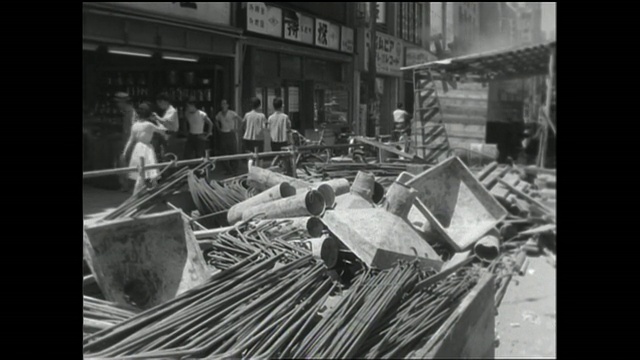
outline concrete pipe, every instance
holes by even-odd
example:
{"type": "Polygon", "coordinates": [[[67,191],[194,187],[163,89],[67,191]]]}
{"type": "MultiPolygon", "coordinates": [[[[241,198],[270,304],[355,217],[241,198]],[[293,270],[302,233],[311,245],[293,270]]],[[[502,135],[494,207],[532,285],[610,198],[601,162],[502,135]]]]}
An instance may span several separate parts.
{"type": "Polygon", "coordinates": [[[474,246],[474,252],[478,258],[484,261],[491,261],[495,259],[499,256],[500,250],[500,241],[497,236],[489,235],[480,239],[474,246]]]}
{"type": "Polygon", "coordinates": [[[325,200],[321,193],[315,190],[310,190],[304,193],[271,202],[264,204],[258,205],[246,210],[243,214],[243,221],[259,214],[263,214],[262,218],[269,219],[308,216],[321,216],[325,210],[325,200]]]}
{"type": "Polygon", "coordinates": [[[323,196],[325,203],[325,208],[327,209],[332,208],[335,204],[335,200],[336,198],[334,190],[330,185],[325,183],[321,183],[321,184],[312,187],[312,189],[318,191],[323,196]]]}
{"type": "Polygon", "coordinates": [[[324,184],[329,185],[334,191],[335,196],[339,196],[350,192],[350,184],[348,180],[342,178],[340,179],[335,179],[323,182],[321,183],[324,184]]]}
{"type": "Polygon", "coordinates": [[[408,216],[418,192],[414,189],[404,184],[394,182],[387,192],[385,202],[383,206],[385,210],[403,219],[407,220],[408,216]]]}
{"type": "Polygon", "coordinates": [[[242,214],[247,210],[255,206],[296,195],[296,189],[286,182],[282,182],[259,194],[232,206],[229,210],[227,216],[227,220],[229,224],[234,224],[242,220],[242,214]]]}
{"type": "Polygon", "coordinates": [[[359,170],[349,192],[353,194],[357,194],[361,196],[366,199],[371,200],[374,194],[375,178],[373,174],[359,170]]]}
{"type": "Polygon", "coordinates": [[[372,208],[376,205],[373,204],[372,198],[374,186],[374,176],[368,172],[359,171],[352,185],[349,193],[341,195],[336,198],[336,203],[335,210],[344,209],[363,209],[372,208]]]}
{"type": "Polygon", "coordinates": [[[338,262],[339,252],[339,243],[334,237],[330,236],[324,236],[310,239],[304,242],[310,246],[314,258],[322,260],[329,270],[336,266],[338,262]]]}
{"type": "Polygon", "coordinates": [[[284,182],[286,182],[298,190],[311,188],[313,186],[309,183],[284,175],[273,172],[272,171],[255,166],[250,166],[248,173],[248,181],[253,183],[262,190],[270,188],[284,182]]]}
{"type": "Polygon", "coordinates": [[[384,198],[385,190],[383,185],[376,181],[375,183],[374,181],[374,188],[372,197],[372,201],[376,204],[380,204],[383,200],[384,198]]]}

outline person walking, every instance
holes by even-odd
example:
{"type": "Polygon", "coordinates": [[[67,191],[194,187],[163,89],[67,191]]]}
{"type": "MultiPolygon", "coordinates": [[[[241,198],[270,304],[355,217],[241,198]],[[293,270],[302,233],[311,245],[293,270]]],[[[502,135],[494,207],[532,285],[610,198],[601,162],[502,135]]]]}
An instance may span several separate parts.
{"type": "Polygon", "coordinates": [[[157,155],[161,158],[163,158],[168,148],[169,142],[179,130],[179,119],[177,110],[171,105],[169,97],[167,93],[160,93],[156,99],[156,103],[159,109],[164,112],[162,116],[152,112],[150,119],[158,125],[162,125],[167,130],[165,135],[157,138],[157,144],[156,149],[157,155]]]}
{"type": "Polygon", "coordinates": [[[268,126],[272,142],[271,147],[272,151],[279,151],[288,144],[288,135],[291,130],[291,122],[288,116],[282,112],[283,102],[282,98],[274,98],[273,103],[275,111],[268,119],[268,126]]]}
{"type": "MultiPolygon", "coordinates": [[[[114,99],[116,106],[122,114],[122,133],[123,135],[122,140],[126,145],[126,142],[129,138],[131,129],[137,118],[137,114],[133,105],[133,102],[128,93],[122,92],[115,93],[114,99]]],[[[120,176],[121,191],[125,192],[129,192],[131,191],[129,179],[127,173],[120,176]]],[[[126,163],[121,160],[120,159],[119,166],[126,167],[126,163]]]]}
{"type": "Polygon", "coordinates": [[[395,127],[394,133],[396,133],[396,139],[399,139],[405,132],[408,127],[408,124],[410,119],[410,115],[404,108],[404,103],[397,103],[397,110],[393,111],[393,115],[395,127]]]}
{"type": "Polygon", "coordinates": [[[261,100],[255,97],[251,100],[252,110],[246,114],[243,119],[243,125],[245,128],[243,139],[244,139],[246,148],[252,151],[257,148],[259,153],[263,151],[263,131],[267,125],[267,120],[264,114],[260,112],[261,100]]]}
{"type": "Polygon", "coordinates": [[[186,108],[185,115],[187,122],[188,133],[184,151],[184,159],[199,158],[204,157],[205,153],[205,147],[207,140],[211,137],[213,129],[213,123],[204,111],[197,109],[195,99],[190,98],[186,103],[186,108]],[[205,124],[208,124],[208,130],[205,134],[205,124]]]}
{"type": "MultiPolygon", "coordinates": [[[[151,144],[152,137],[156,133],[163,135],[166,131],[165,127],[161,125],[156,125],[148,121],[151,116],[151,104],[145,101],[138,108],[138,116],[135,122],[131,127],[130,136],[122,154],[123,161],[129,160],[129,167],[138,167],[140,164],[140,158],[144,158],[144,165],[149,166],[157,163],[157,159],[156,154],[151,144]]],[[[135,181],[134,194],[142,190],[146,184],[137,172],[130,172],[129,177],[130,181],[135,181]]],[[[145,178],[150,181],[154,181],[159,174],[157,169],[145,170],[145,178]]]]}
{"type": "MultiPolygon", "coordinates": [[[[220,136],[219,137],[221,150],[223,155],[234,155],[237,151],[237,137],[240,122],[243,120],[237,113],[229,109],[228,100],[224,99],[221,102],[221,106],[222,110],[216,115],[216,123],[218,127],[220,136]]],[[[230,161],[222,162],[227,172],[234,173],[238,170],[238,161],[230,161]]]]}

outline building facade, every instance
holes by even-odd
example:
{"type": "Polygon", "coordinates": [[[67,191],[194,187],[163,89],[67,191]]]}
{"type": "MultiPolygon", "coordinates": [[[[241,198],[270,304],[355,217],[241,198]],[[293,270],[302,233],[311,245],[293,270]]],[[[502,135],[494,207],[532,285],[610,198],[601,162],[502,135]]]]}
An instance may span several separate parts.
{"type": "MultiPolygon", "coordinates": [[[[199,107],[211,115],[217,111],[221,99],[228,99],[232,105],[239,105],[239,93],[234,85],[238,83],[240,68],[237,58],[241,30],[234,25],[234,3],[225,3],[95,2],[83,4],[83,122],[85,138],[85,169],[90,170],[119,167],[118,159],[126,141],[126,134],[130,126],[115,109],[112,102],[115,93],[123,91],[130,94],[136,104],[145,100],[153,101],[159,92],[166,92],[173,98],[173,105],[181,111],[184,101],[190,97],[195,98],[199,107]]],[[[181,155],[187,138],[180,132],[169,144],[167,151],[181,155]]],[[[99,178],[114,187],[118,187],[117,178],[99,178]]],[[[181,115],[180,122],[181,128],[185,129],[185,120],[181,115]]]]}
{"type": "Polygon", "coordinates": [[[375,95],[379,101],[376,108],[369,108],[369,87],[370,79],[368,57],[371,41],[367,22],[370,14],[369,3],[359,3],[356,13],[357,31],[357,65],[354,76],[360,82],[358,125],[357,132],[361,134],[390,134],[393,129],[392,113],[399,103],[403,103],[407,111],[412,113],[414,100],[411,72],[401,71],[402,67],[423,63],[437,59],[436,55],[428,48],[432,42],[430,28],[430,2],[400,2],[394,3],[378,2],[377,6],[376,31],[376,78],[375,95]],[[378,129],[371,118],[377,118],[378,129]]]}
{"type": "Polygon", "coordinates": [[[237,13],[237,22],[243,30],[242,50],[239,55],[243,70],[241,82],[242,112],[250,111],[250,98],[257,97],[262,100],[263,110],[267,116],[273,112],[272,102],[275,97],[281,97],[285,102],[284,111],[291,117],[293,128],[310,138],[317,137],[321,127],[331,129],[324,132],[325,142],[332,144],[334,136],[346,128],[352,128],[357,111],[355,104],[355,89],[353,76],[355,59],[355,32],[353,26],[355,3],[306,3],[302,2],[258,3],[248,2],[240,4],[237,13]]]}

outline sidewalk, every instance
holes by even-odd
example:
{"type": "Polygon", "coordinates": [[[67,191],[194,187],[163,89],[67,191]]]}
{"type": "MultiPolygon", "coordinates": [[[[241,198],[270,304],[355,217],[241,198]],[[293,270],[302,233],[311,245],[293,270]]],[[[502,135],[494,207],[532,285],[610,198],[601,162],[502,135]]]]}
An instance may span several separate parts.
{"type": "Polygon", "coordinates": [[[498,311],[499,313],[496,319],[496,334],[501,341],[495,353],[496,358],[556,358],[556,269],[549,264],[544,256],[535,258],[528,257],[530,262],[524,277],[513,277],[498,311]]]}

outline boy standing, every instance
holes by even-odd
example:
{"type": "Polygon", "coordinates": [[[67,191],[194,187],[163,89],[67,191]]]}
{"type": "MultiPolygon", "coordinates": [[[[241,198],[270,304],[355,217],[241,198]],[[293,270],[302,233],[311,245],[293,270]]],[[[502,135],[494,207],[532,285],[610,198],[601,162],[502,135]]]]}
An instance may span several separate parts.
{"type": "Polygon", "coordinates": [[[212,134],[213,128],[213,124],[205,112],[197,109],[195,100],[189,99],[186,104],[186,110],[185,115],[188,127],[188,134],[184,152],[184,158],[186,159],[204,157],[205,153],[205,145],[206,141],[212,134]],[[206,135],[204,131],[205,122],[208,126],[208,130],[206,135]]]}
{"type": "Polygon", "coordinates": [[[252,151],[257,147],[259,152],[263,152],[263,141],[262,132],[267,124],[267,120],[264,114],[260,113],[261,101],[257,98],[253,98],[251,102],[253,110],[244,115],[243,124],[246,129],[243,138],[246,144],[246,148],[252,151]]]}
{"type": "Polygon", "coordinates": [[[287,115],[282,112],[283,102],[281,98],[274,98],[273,103],[275,111],[268,119],[268,129],[269,127],[272,142],[271,146],[273,151],[281,151],[282,147],[287,146],[287,140],[288,134],[291,130],[291,122],[287,115]]]}
{"type": "MultiPolygon", "coordinates": [[[[220,131],[220,145],[223,155],[234,155],[237,151],[237,146],[236,135],[239,127],[238,124],[242,119],[237,113],[230,109],[227,100],[223,99],[221,102],[221,106],[222,110],[216,115],[217,124],[220,131]]],[[[234,173],[237,169],[238,165],[236,161],[223,162],[228,172],[234,173]]]]}

